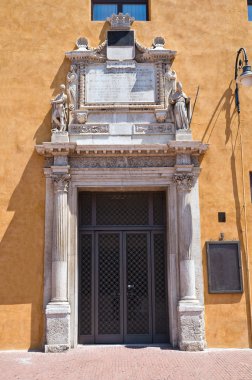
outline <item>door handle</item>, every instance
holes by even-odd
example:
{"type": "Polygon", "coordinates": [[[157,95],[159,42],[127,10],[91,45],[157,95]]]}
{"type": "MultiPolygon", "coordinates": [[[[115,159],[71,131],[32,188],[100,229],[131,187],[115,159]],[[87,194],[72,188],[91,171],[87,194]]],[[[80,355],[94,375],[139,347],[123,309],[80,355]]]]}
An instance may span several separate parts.
{"type": "Polygon", "coordinates": [[[133,289],[134,287],[134,285],[129,285],[131,284],[127,285],[128,289],[133,289]]]}

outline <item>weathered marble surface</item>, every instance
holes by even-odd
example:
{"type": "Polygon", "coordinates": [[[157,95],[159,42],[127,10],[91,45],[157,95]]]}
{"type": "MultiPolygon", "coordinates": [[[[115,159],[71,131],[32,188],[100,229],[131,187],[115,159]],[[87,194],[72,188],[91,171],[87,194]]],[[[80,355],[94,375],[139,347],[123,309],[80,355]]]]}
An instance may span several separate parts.
{"type": "Polygon", "coordinates": [[[96,64],[86,66],[86,103],[98,103],[154,103],[156,99],[156,70],[154,64],[136,64],[136,69],[128,68],[115,68],[112,70],[108,69],[105,64],[96,64]]]}

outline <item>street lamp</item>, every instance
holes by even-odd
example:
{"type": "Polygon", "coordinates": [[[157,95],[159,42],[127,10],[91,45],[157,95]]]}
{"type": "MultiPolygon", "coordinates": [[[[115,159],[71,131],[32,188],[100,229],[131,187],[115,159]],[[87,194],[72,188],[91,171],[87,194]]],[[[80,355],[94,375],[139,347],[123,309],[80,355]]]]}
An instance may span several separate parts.
{"type": "Polygon", "coordinates": [[[235,79],[236,83],[235,96],[235,101],[237,112],[240,113],[239,90],[239,84],[240,82],[242,86],[248,87],[252,86],[252,75],[251,66],[248,65],[248,59],[247,54],[245,48],[240,48],[237,53],[236,61],[235,66],[235,79]],[[238,60],[241,53],[243,53],[243,59],[238,60]],[[239,77],[238,74],[239,70],[242,70],[242,72],[239,77]]]}

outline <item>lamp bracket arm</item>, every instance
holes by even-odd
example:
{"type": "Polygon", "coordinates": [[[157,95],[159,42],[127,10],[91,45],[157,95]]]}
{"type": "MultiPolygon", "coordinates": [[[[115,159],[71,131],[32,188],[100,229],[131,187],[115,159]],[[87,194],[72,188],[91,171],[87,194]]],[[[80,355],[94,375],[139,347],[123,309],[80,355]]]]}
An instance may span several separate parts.
{"type": "Polygon", "coordinates": [[[237,79],[238,75],[238,62],[240,54],[243,53],[243,59],[245,63],[245,65],[248,65],[248,57],[246,51],[246,49],[242,47],[242,48],[239,49],[237,53],[235,67],[235,80],[237,79]]]}

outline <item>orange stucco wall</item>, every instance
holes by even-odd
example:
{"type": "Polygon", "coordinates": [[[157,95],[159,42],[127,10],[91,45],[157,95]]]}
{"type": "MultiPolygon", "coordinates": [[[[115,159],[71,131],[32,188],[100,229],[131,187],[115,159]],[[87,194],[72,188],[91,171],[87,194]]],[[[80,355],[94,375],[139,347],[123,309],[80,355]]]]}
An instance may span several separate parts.
{"type": "MultiPolygon", "coordinates": [[[[252,168],[251,142],[252,138],[252,89],[240,89],[241,113],[240,122],[234,111],[234,64],[238,47],[245,46],[252,61],[252,24],[247,21],[247,0],[190,0],[186,1],[166,0],[150,0],[151,22],[134,22],[138,41],[149,47],[155,36],[161,35],[165,37],[167,47],[178,51],[174,66],[187,94],[194,100],[198,85],[200,89],[192,124],[194,138],[209,143],[211,147],[202,161],[202,172],[200,178],[200,193],[202,248],[202,257],[204,268],[207,343],[211,347],[251,347],[251,319],[249,281],[248,273],[252,271],[252,205],[250,200],[249,173],[252,168]],[[243,267],[244,293],[240,295],[209,295],[207,289],[205,240],[218,239],[220,232],[224,232],[226,240],[237,239],[241,240],[243,267]],[[228,223],[220,224],[217,220],[217,211],[226,211],[228,223]],[[245,182],[245,201],[243,197],[242,173],[243,169],[245,182]],[[247,215],[248,241],[245,232],[245,211],[247,215]]],[[[50,1],[32,0],[2,0],[0,18],[0,104],[1,110],[0,221],[0,349],[40,348],[43,342],[43,264],[45,183],[43,176],[43,159],[34,152],[34,145],[50,139],[50,98],[57,93],[59,84],[63,82],[70,64],[64,57],[64,52],[73,49],[75,40],[82,35],[88,38],[91,46],[95,46],[104,40],[107,25],[102,22],[90,22],[91,11],[90,0],[58,0],[50,1]]]]}

